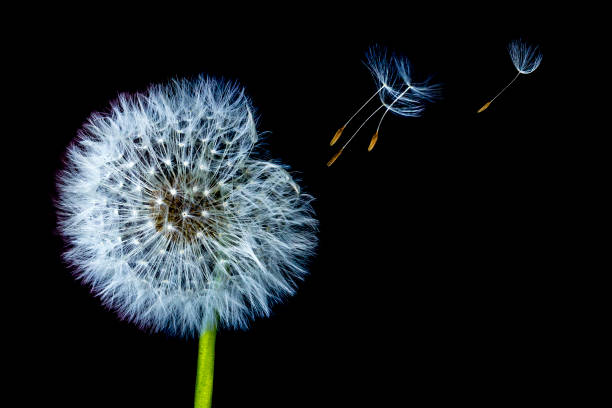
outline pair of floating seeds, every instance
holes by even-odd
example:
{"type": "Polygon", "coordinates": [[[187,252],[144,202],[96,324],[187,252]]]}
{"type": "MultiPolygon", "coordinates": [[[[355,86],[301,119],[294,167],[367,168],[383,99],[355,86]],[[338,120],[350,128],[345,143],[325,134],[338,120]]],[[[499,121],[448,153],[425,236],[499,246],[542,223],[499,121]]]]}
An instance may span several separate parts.
{"type": "Polygon", "coordinates": [[[439,88],[438,84],[431,84],[429,79],[421,83],[412,83],[410,63],[407,58],[397,55],[389,55],[384,47],[372,46],[366,54],[366,64],[370,70],[377,85],[377,90],[349,119],[336,133],[330,143],[331,147],[339,140],[348,124],[378,95],[381,104],[371,113],[326,165],[331,166],[338,158],[347,146],[366,123],[380,111],[384,108],[376,129],[368,147],[368,151],[372,150],[377,142],[381,125],[386,115],[390,111],[399,115],[409,117],[417,117],[423,112],[425,102],[434,100],[438,94],[439,88]]]}

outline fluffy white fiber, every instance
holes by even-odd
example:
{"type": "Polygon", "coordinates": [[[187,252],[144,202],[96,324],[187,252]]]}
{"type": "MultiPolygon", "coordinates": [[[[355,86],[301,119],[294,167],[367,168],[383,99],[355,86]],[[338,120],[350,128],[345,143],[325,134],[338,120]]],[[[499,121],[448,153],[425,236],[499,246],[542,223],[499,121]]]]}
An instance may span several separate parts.
{"type": "Polygon", "coordinates": [[[424,109],[425,102],[430,102],[437,98],[439,93],[439,85],[431,83],[429,79],[419,83],[414,82],[411,77],[411,66],[409,61],[406,57],[396,54],[390,55],[384,47],[378,46],[371,46],[366,55],[366,65],[370,70],[380,90],[379,96],[382,103],[387,109],[399,115],[409,117],[417,117],[421,115],[424,109]]]}
{"type": "Polygon", "coordinates": [[[542,55],[539,50],[539,46],[531,46],[521,40],[513,40],[508,44],[508,49],[512,62],[519,73],[524,74],[530,74],[538,68],[542,60],[542,55]]]}
{"type": "Polygon", "coordinates": [[[109,308],[116,310],[121,317],[153,331],[164,331],[178,335],[195,335],[215,324],[224,327],[245,327],[251,318],[269,314],[271,305],[294,292],[296,282],[306,274],[305,263],[316,246],[316,222],[310,203],[311,197],[304,194],[283,166],[251,157],[258,138],[250,102],[237,85],[201,76],[193,81],[183,80],[162,86],[152,86],[147,93],[120,97],[108,113],[92,115],[68,150],[66,168],[58,175],[58,201],[59,227],[69,245],[64,258],[74,266],[77,276],[90,286],[109,308]]]}

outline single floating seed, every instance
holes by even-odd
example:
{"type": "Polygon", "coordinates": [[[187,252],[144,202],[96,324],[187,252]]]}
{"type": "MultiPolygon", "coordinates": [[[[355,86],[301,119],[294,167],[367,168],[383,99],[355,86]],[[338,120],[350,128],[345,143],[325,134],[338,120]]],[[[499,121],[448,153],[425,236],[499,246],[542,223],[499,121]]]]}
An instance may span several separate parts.
{"type": "Polygon", "coordinates": [[[368,152],[370,152],[374,147],[377,142],[378,138],[378,130],[373,136],[368,147],[368,152]]]}
{"type": "Polygon", "coordinates": [[[330,146],[332,146],[335,144],[342,134],[344,129],[345,129],[345,126],[343,126],[336,132],[330,143],[330,146]]]}

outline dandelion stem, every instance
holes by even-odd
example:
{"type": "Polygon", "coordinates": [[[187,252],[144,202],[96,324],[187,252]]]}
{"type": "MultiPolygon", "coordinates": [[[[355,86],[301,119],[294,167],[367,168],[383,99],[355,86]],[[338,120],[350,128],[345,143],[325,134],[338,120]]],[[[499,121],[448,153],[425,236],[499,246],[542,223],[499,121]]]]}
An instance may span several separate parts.
{"type": "Polygon", "coordinates": [[[489,105],[507,89],[520,75],[521,73],[519,72],[496,96],[480,108],[477,113],[479,113],[483,111],[488,108],[489,105]]]}
{"type": "Polygon", "coordinates": [[[199,344],[197,370],[194,408],[210,408],[212,400],[214,365],[216,330],[216,326],[202,332],[200,336],[199,344]]]}

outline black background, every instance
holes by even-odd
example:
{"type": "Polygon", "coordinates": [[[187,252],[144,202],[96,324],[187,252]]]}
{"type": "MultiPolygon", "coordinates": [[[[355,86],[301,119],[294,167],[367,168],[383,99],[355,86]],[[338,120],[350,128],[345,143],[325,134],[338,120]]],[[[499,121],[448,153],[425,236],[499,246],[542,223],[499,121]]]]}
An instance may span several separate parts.
{"type": "Polygon", "coordinates": [[[554,164],[560,140],[548,130],[548,86],[555,61],[543,16],[518,11],[460,16],[451,12],[446,16],[379,4],[369,16],[324,18],[325,12],[296,10],[285,17],[234,22],[231,12],[207,17],[200,25],[170,18],[164,23],[118,17],[95,27],[82,20],[47,27],[30,57],[37,73],[35,85],[46,109],[41,114],[45,128],[37,144],[40,225],[45,227],[34,243],[39,248],[34,286],[37,305],[24,379],[35,386],[35,398],[63,406],[190,407],[193,399],[197,341],[144,332],[116,317],[75,280],[61,258],[64,243],[57,232],[54,206],[55,178],[67,146],[92,111],[105,111],[119,93],[144,91],[148,85],[202,73],[239,81],[252,99],[270,156],[291,165],[304,191],[316,196],[315,208],[320,224],[320,243],[306,279],[295,296],[275,308],[271,318],[255,320],[248,331],[222,331],[218,333],[213,406],[388,406],[398,404],[476,403],[489,404],[545,396],[550,374],[559,368],[556,325],[565,312],[555,303],[558,278],[547,260],[562,257],[550,243],[560,215],[554,191],[560,179],[554,164]],[[416,81],[430,75],[442,85],[442,100],[428,105],[422,118],[386,117],[377,146],[370,154],[366,149],[376,122],[367,125],[331,169],[324,165],[336,151],[327,145],[333,134],[376,89],[363,60],[366,49],[378,43],[411,59],[416,81]],[[520,37],[541,47],[544,62],[533,74],[520,77],[486,112],[475,112],[516,75],[505,46],[520,37]]]}

